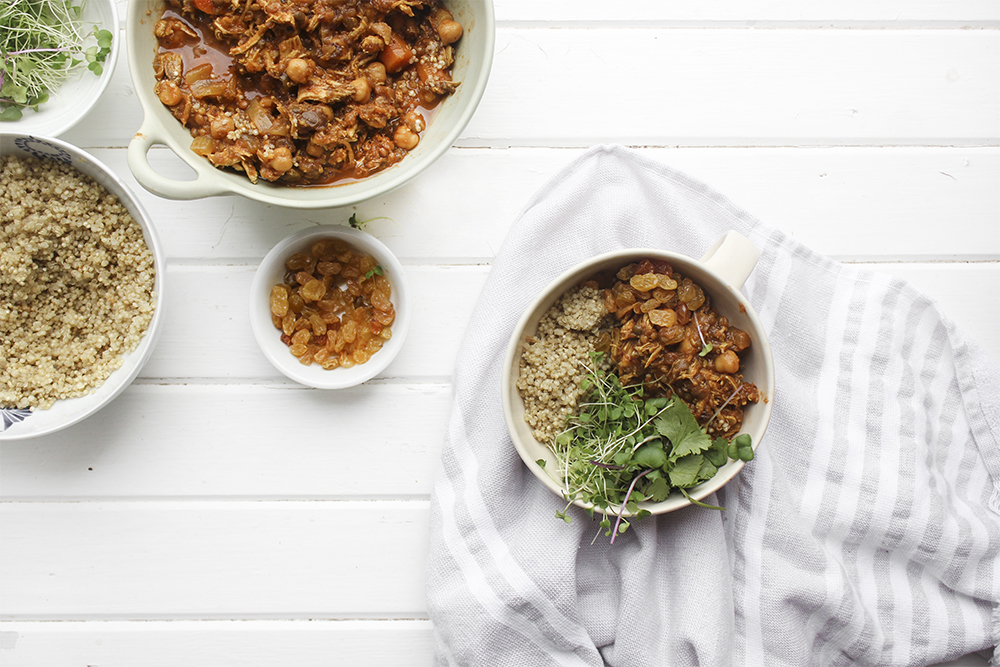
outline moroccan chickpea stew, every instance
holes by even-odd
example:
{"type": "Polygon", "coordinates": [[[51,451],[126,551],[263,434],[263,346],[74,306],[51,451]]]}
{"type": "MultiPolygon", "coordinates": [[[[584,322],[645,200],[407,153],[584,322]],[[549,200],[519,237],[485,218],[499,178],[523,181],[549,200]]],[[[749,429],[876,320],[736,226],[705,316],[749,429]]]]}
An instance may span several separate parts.
{"type": "Polygon", "coordinates": [[[349,243],[339,239],[314,241],[309,251],[292,254],[285,262],[285,274],[282,282],[273,286],[270,295],[270,310],[272,322],[292,354],[304,365],[315,363],[325,369],[346,368],[365,363],[392,337],[391,327],[396,315],[391,299],[391,282],[374,257],[358,253],[349,243]]]}
{"type": "Polygon", "coordinates": [[[288,185],[322,185],[366,177],[399,162],[417,146],[436,105],[460,85],[451,79],[455,45],[464,28],[435,0],[170,0],[153,31],[159,46],[153,62],[157,97],[193,135],[191,149],[219,168],[243,172],[253,183],[261,179],[288,185]]]}
{"type": "MultiPolygon", "coordinates": [[[[618,517],[613,528],[607,516],[600,524],[612,538],[629,526],[625,515],[640,518],[650,513],[639,508],[640,501],[661,502],[676,491],[700,506],[687,490],[712,478],[729,459],[747,461],[754,456],[749,434],[740,434],[745,406],[762,400],[759,389],[741,376],[741,359],[752,347],[750,336],[713,308],[710,295],[692,279],[677,272],[665,261],[644,259],[592,277],[563,294],[541,318],[534,334],[523,339],[516,386],[524,404],[524,418],[537,441],[552,450],[568,503],[582,501],[618,517]]],[[[570,520],[564,509],[558,516],[570,520]]]]}

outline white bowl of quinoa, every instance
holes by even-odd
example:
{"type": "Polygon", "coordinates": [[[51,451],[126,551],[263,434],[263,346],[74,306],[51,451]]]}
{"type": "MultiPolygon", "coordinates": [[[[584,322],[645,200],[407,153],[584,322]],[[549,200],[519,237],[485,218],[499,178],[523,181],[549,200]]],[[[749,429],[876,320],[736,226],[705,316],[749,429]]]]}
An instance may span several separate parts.
{"type": "MultiPolygon", "coordinates": [[[[730,231],[700,260],[657,249],[630,249],[611,252],[584,261],[555,279],[528,307],[512,333],[500,380],[506,424],[515,447],[530,472],[568,503],[611,518],[664,513],[699,503],[735,477],[761,442],[770,416],[775,373],[766,334],[748,299],[739,290],[755,264],[759,254],[744,237],[730,231]],[[648,411],[631,424],[644,424],[640,439],[615,449],[608,443],[628,433],[614,435],[612,428],[601,432],[604,443],[592,451],[581,446],[578,434],[590,430],[608,395],[624,396],[618,387],[630,387],[631,399],[605,403],[612,411],[631,401],[648,411]],[[682,416],[701,429],[704,449],[693,450],[695,439],[682,444],[672,424],[659,430],[659,416],[677,422],[682,416]],[[574,476],[587,478],[592,490],[613,475],[622,475],[628,488],[609,494],[572,492],[574,476]],[[609,392],[596,399],[593,387],[605,382],[609,392]],[[682,467],[701,456],[700,463],[686,472],[682,467]],[[618,498],[604,506],[593,498],[618,498]],[[580,416],[585,411],[588,422],[581,427],[580,416]],[[607,459],[590,453],[608,451],[607,459]]],[[[605,534],[617,535],[617,524],[605,534]]]]}
{"type": "Polygon", "coordinates": [[[164,257],[157,236],[142,205],[116,175],[86,152],[60,139],[20,134],[4,134],[0,139],[0,397],[0,442],[48,435],[89,417],[113,400],[133,381],[150,355],[162,322],[164,257]]]}

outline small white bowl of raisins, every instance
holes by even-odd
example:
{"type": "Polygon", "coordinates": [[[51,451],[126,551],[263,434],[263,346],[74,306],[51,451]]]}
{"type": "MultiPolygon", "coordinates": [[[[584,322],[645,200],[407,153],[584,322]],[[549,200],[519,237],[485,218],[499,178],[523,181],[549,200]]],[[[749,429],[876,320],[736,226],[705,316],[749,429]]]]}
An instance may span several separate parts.
{"type": "Polygon", "coordinates": [[[393,360],[401,348],[409,325],[411,308],[407,284],[401,263],[383,243],[370,234],[347,226],[323,225],[302,230],[281,241],[265,256],[253,280],[250,298],[250,315],[253,332],[264,355],[285,376],[303,385],[323,389],[338,389],[358,385],[379,375],[393,360]]]}

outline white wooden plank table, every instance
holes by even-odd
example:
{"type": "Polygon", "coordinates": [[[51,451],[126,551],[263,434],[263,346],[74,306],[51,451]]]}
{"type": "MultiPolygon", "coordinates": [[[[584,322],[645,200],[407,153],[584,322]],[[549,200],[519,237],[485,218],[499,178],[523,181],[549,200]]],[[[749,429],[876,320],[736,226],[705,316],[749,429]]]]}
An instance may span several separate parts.
{"type": "MultiPolygon", "coordinates": [[[[285,211],[234,197],[184,202],[162,200],[139,188],[126,167],[125,148],[142,119],[123,57],[106,96],[85,120],[65,136],[121,173],[151,211],[168,255],[169,315],[155,354],[133,386],[99,415],[48,438],[0,444],[0,665],[296,665],[430,665],[434,648],[424,593],[429,496],[447,419],[455,351],[492,261],[520,207],[546,180],[592,145],[608,142],[627,144],[716,188],[768,225],[787,232],[820,253],[902,277],[932,297],[966,334],[1000,357],[1000,0],[788,0],[696,3],[496,0],[497,40],[492,76],[480,109],[454,147],[420,178],[386,197],[343,210],[285,211]],[[343,223],[355,211],[362,219],[385,216],[367,226],[404,261],[413,285],[416,312],[404,351],[382,376],[355,389],[330,393],[306,389],[284,380],[260,354],[248,326],[247,291],[257,264],[274,243],[293,231],[319,223],[343,223]]],[[[163,173],[183,178],[186,167],[162,148],[150,158],[163,173]]],[[[954,664],[984,665],[974,654],[954,664]]]]}

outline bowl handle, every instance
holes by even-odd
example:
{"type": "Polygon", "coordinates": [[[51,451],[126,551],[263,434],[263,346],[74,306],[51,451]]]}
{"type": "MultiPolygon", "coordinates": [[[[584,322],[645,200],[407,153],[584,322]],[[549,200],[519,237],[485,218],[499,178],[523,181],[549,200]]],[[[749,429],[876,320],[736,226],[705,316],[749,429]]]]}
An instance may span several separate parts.
{"type": "Polygon", "coordinates": [[[729,231],[714,243],[701,259],[702,263],[730,286],[737,290],[741,288],[758,262],[760,254],[758,250],[747,238],[735,231],[729,231]]]}
{"type": "Polygon", "coordinates": [[[230,191],[212,184],[199,173],[194,180],[179,181],[162,176],[151,167],[148,160],[148,151],[155,144],[168,145],[144,124],[129,143],[127,151],[127,162],[135,178],[144,188],[161,197],[178,200],[188,200],[219,195],[230,194],[230,191]]]}

